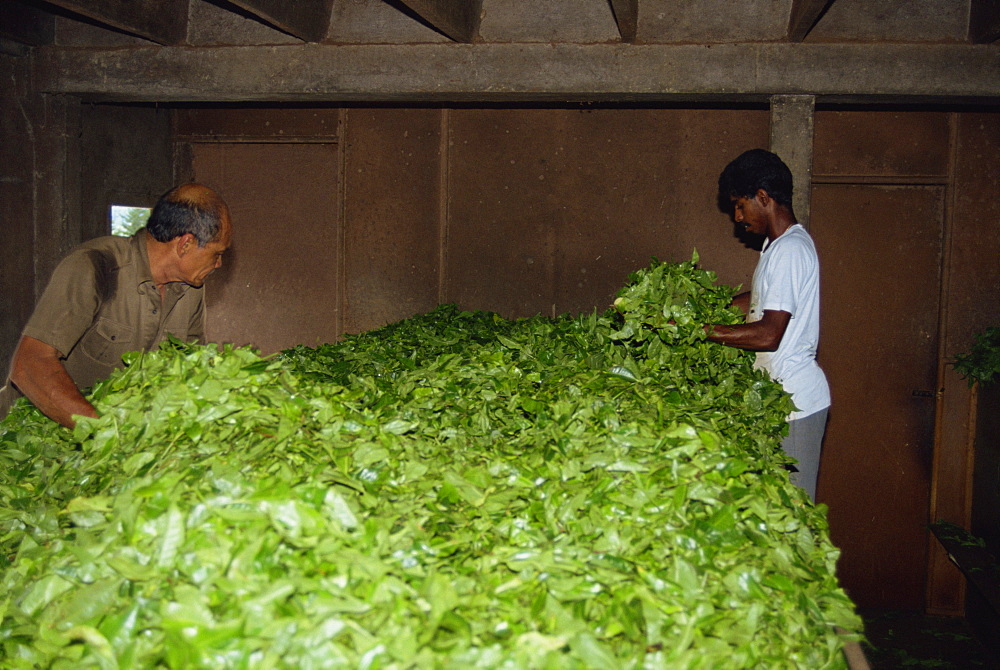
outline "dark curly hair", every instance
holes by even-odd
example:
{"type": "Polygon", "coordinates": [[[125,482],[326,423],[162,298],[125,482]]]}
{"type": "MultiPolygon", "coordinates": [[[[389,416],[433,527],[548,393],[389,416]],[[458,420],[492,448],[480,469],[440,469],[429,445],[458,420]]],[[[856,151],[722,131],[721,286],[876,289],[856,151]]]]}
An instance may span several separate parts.
{"type": "Polygon", "coordinates": [[[793,178],[790,170],[777,154],[761,149],[752,149],[743,153],[727,165],[719,176],[719,193],[720,201],[738,197],[753,198],[759,189],[763,189],[777,204],[792,209],[793,178]]]}

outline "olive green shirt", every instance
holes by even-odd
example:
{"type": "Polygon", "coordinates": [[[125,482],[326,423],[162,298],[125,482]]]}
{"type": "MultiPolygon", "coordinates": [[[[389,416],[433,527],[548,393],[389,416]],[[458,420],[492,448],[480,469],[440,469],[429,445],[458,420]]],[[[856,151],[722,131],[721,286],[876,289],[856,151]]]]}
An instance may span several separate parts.
{"type": "Polygon", "coordinates": [[[170,333],[182,341],[203,340],[205,324],[204,290],[181,282],[167,283],[162,301],[151,274],[146,242],[147,233],[145,227],[130,238],[109,236],[93,239],[74,249],[57,267],[22,334],[41,341],[59,350],[64,366],[78,388],[83,389],[108,376],[114,369],[123,367],[122,356],[125,352],[154,350],[170,333]]]}

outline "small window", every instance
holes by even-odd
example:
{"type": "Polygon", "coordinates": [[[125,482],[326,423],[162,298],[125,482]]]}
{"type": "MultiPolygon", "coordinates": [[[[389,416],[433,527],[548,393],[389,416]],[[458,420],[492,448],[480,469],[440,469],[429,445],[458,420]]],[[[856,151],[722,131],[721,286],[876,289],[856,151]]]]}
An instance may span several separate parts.
{"type": "Polygon", "coordinates": [[[136,231],[145,226],[152,210],[146,207],[137,207],[117,205],[112,205],[111,210],[111,231],[113,235],[124,236],[132,236],[136,231]]]}

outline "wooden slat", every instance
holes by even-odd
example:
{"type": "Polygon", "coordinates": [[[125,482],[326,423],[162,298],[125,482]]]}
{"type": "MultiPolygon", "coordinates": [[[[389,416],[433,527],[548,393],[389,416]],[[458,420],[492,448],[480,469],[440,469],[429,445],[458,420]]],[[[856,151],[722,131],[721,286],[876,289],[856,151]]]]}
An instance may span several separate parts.
{"type": "Polygon", "coordinates": [[[452,40],[465,43],[473,42],[478,35],[481,14],[482,0],[400,0],[403,4],[452,40]]]}
{"type": "Polygon", "coordinates": [[[320,42],[326,36],[330,23],[333,0],[230,0],[236,5],[250,12],[262,20],[283,31],[308,42],[320,42]]]}
{"type": "Polygon", "coordinates": [[[87,17],[104,24],[148,39],[163,45],[179,45],[186,39],[188,14],[188,0],[50,0],[52,4],[87,17]]]}
{"type": "Polygon", "coordinates": [[[995,0],[971,0],[970,13],[969,38],[971,42],[981,44],[991,43],[1000,39],[1000,3],[995,0]]]}
{"type": "Polygon", "coordinates": [[[817,23],[821,15],[834,0],[792,0],[787,40],[794,42],[801,42],[817,23]]]}
{"type": "Polygon", "coordinates": [[[622,41],[628,43],[634,42],[637,34],[638,18],[638,0],[611,0],[612,7],[622,41]]]}

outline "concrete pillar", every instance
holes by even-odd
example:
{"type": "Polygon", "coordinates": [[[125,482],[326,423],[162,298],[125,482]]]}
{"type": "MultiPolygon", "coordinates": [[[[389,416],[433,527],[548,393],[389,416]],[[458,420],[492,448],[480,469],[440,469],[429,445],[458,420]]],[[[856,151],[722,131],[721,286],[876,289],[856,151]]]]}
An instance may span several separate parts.
{"type": "Polygon", "coordinates": [[[771,113],[770,124],[770,150],[779,155],[789,167],[792,173],[794,186],[793,205],[798,221],[808,228],[810,209],[811,182],[813,155],[814,117],[815,97],[810,95],[775,95],[770,98],[771,113]]]}

